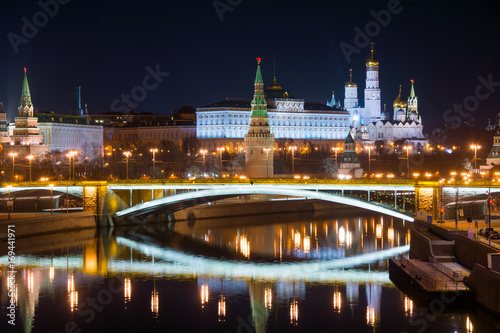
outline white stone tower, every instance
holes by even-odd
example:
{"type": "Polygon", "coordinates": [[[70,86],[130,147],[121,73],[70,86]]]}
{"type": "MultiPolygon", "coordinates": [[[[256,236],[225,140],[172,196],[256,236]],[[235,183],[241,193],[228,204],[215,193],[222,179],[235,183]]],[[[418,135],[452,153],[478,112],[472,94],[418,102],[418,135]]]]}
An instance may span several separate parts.
{"type": "Polygon", "coordinates": [[[377,121],[381,119],[381,100],[379,82],[379,62],[375,55],[374,44],[373,42],[369,45],[371,46],[370,57],[367,59],[366,64],[367,69],[366,76],[366,85],[364,97],[365,101],[364,110],[363,109],[362,117],[365,123],[377,121]]]}
{"type": "Polygon", "coordinates": [[[345,87],[345,94],[344,105],[345,109],[350,110],[354,108],[358,108],[358,90],[357,85],[354,81],[353,83],[352,74],[352,69],[350,69],[350,78],[348,82],[346,82],[345,87]]]}
{"type": "Polygon", "coordinates": [[[407,109],[408,115],[408,119],[415,122],[421,123],[421,117],[419,113],[418,112],[418,97],[416,97],[414,89],[414,81],[412,78],[411,83],[411,88],[410,95],[408,98],[408,111],[407,109]]]}
{"type": "Polygon", "coordinates": [[[258,63],[254,87],[254,96],[251,105],[251,109],[250,124],[248,130],[248,134],[245,134],[244,138],[246,153],[246,176],[249,178],[272,178],[274,173],[273,156],[274,136],[270,130],[267,111],[267,103],[264,92],[264,85],[260,68],[261,57],[257,58],[258,63]]]}

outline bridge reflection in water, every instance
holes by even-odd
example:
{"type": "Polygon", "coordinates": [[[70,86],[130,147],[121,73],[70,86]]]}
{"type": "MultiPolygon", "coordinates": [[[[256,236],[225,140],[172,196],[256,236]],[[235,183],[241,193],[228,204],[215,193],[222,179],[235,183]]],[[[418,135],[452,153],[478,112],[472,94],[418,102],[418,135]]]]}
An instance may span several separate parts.
{"type": "MultiPolygon", "coordinates": [[[[44,248],[37,253],[27,251],[17,257],[17,303],[25,331],[29,332],[32,328],[63,331],[64,323],[74,319],[84,332],[87,317],[79,317],[81,311],[89,309],[88,296],[104,300],[107,293],[115,297],[113,302],[105,307],[106,320],[123,321],[115,312],[147,306],[150,317],[156,320],[151,327],[156,330],[162,319],[170,318],[173,304],[184,301],[192,305],[198,302],[198,308],[217,318],[217,322],[206,328],[212,331],[232,330],[237,326],[243,331],[265,332],[271,320],[277,320],[276,326],[286,330],[287,325],[304,325],[302,318],[327,321],[334,313],[343,316],[335,318],[352,322],[353,328],[366,326],[381,327],[382,295],[394,288],[388,277],[386,259],[408,251],[409,224],[383,215],[358,218],[347,217],[335,219],[298,221],[290,223],[230,228],[199,227],[191,230],[180,228],[175,236],[169,231],[162,233],[163,225],[130,229],[119,228],[110,233],[98,232],[97,238],[91,233],[86,241],[79,237],[77,242],[48,251],[44,248]],[[59,306],[66,303],[67,314],[62,311],[60,327],[52,327],[55,321],[46,321],[36,314],[41,306],[59,306]],[[175,298],[181,295],[193,295],[190,281],[195,281],[197,299],[175,298]],[[287,314],[287,324],[275,318],[270,313],[283,314],[283,309],[287,314]],[[314,315],[319,307],[332,313],[325,318],[314,315]],[[327,297],[328,310],[323,308],[322,302],[310,304],[309,297],[316,302],[327,297]],[[241,307],[250,303],[250,317],[241,307]]],[[[403,295],[394,297],[386,305],[392,308],[399,308],[403,314],[393,325],[408,325],[413,313],[413,303],[403,295]]],[[[191,309],[194,323],[204,314],[191,309]]],[[[0,256],[0,264],[5,265],[8,258],[0,256]]],[[[2,285],[7,286],[6,275],[2,274],[2,285]]],[[[2,307],[8,302],[4,294],[1,299],[2,307]]]]}

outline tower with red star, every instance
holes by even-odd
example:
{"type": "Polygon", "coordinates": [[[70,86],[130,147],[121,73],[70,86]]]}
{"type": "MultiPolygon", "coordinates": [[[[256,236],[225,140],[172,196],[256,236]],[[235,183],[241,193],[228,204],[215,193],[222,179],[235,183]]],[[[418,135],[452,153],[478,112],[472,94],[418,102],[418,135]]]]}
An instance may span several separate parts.
{"type": "Polygon", "coordinates": [[[250,124],[248,128],[248,132],[244,137],[246,156],[246,176],[249,178],[272,178],[274,173],[273,155],[274,137],[270,129],[267,108],[267,103],[264,91],[264,85],[260,67],[261,57],[257,58],[257,70],[254,85],[254,95],[251,104],[250,124]]]}

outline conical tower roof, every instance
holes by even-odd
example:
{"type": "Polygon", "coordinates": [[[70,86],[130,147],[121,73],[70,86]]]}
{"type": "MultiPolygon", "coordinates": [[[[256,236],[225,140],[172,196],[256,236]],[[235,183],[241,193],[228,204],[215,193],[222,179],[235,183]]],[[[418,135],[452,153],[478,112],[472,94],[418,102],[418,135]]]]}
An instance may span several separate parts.
{"type": "Polygon", "coordinates": [[[254,86],[254,96],[251,105],[251,117],[268,117],[267,110],[267,103],[264,92],[263,87],[264,86],[260,67],[260,63],[262,59],[258,56],[257,61],[258,62],[254,86]]]}
{"type": "Polygon", "coordinates": [[[29,86],[27,77],[26,68],[25,66],[24,71],[24,78],[22,88],[21,98],[19,106],[19,109],[23,108],[30,108],[32,107],[32,103],[29,86]]]}
{"type": "Polygon", "coordinates": [[[411,83],[410,99],[411,98],[415,98],[416,94],[415,96],[414,85],[414,81],[412,78],[411,83]]]}

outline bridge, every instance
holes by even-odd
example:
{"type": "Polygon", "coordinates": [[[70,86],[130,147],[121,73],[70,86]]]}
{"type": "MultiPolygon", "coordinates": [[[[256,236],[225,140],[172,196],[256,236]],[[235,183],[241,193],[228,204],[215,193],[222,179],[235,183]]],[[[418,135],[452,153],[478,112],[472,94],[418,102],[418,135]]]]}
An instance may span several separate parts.
{"type": "MultiPolygon", "coordinates": [[[[355,185],[348,187],[344,185],[272,185],[260,184],[246,185],[212,185],[203,190],[191,191],[186,193],[176,194],[139,204],[117,212],[113,218],[138,217],[158,211],[165,211],[169,213],[208,202],[226,198],[257,194],[287,196],[321,200],[360,208],[406,220],[413,221],[412,212],[404,209],[405,201],[403,201],[403,208],[398,208],[398,193],[412,192],[415,190],[408,186],[377,186],[355,185]],[[394,204],[390,205],[371,201],[373,197],[370,193],[379,191],[394,192],[394,204]],[[366,196],[359,195],[358,192],[366,192],[366,196]]],[[[130,189],[128,186],[111,185],[110,189],[114,191],[130,189]]]]}
{"type": "MultiPolygon", "coordinates": [[[[430,181],[378,180],[367,179],[344,181],[330,179],[304,180],[279,179],[255,180],[253,185],[247,180],[155,180],[105,181],[68,181],[54,182],[51,187],[47,182],[1,183],[0,192],[0,211],[6,211],[6,205],[9,195],[20,197],[35,190],[42,190],[46,199],[50,196],[58,197],[62,203],[69,197],[78,198],[80,206],[87,211],[94,211],[101,219],[103,225],[109,224],[116,218],[126,218],[134,215],[142,216],[156,212],[170,212],[208,202],[236,196],[259,194],[289,196],[320,200],[353,206],[411,221],[416,210],[425,210],[437,219],[440,206],[471,195],[482,194],[490,188],[492,192],[500,192],[500,186],[486,181],[477,181],[466,184],[462,182],[441,185],[437,182],[430,181]]],[[[18,205],[15,199],[14,208],[18,205]]]]}

